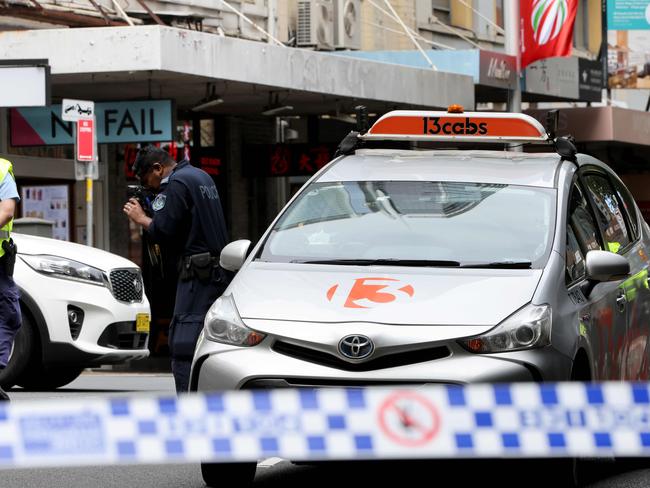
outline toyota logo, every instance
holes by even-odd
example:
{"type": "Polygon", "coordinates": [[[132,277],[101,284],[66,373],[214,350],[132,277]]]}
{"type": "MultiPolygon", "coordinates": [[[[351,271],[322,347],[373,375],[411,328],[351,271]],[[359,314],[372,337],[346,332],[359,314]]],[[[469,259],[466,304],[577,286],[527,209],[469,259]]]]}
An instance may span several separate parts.
{"type": "Polygon", "coordinates": [[[371,339],[362,335],[350,335],[343,338],[340,342],[338,348],[340,353],[345,357],[351,359],[363,359],[371,355],[374,350],[374,345],[371,339]]]}

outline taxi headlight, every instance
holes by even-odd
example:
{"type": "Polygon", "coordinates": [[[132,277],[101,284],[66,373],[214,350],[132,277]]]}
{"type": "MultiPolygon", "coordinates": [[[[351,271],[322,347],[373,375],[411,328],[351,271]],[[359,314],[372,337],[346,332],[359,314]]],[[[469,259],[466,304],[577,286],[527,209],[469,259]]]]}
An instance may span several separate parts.
{"type": "Polygon", "coordinates": [[[221,343],[239,346],[253,346],[259,344],[267,335],[252,330],[245,326],[241,319],[237,310],[232,295],[219,297],[210,308],[205,317],[204,326],[205,336],[210,340],[221,343]]]}
{"type": "Polygon", "coordinates": [[[36,272],[54,277],[103,286],[108,286],[108,282],[103,271],[83,263],[61,257],[49,255],[20,255],[21,259],[36,272]]]}
{"type": "Polygon", "coordinates": [[[473,353],[495,353],[537,348],[549,345],[550,341],[552,317],[551,308],[548,304],[536,305],[529,304],[506,319],[496,327],[484,334],[464,339],[458,341],[464,348],[473,353]]]}

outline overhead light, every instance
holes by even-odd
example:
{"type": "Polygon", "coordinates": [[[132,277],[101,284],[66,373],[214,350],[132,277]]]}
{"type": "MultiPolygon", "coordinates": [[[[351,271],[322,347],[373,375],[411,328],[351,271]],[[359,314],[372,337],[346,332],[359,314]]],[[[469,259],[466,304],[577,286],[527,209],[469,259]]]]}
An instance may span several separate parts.
{"type": "Polygon", "coordinates": [[[218,105],[224,102],[222,98],[216,94],[216,87],[212,84],[208,84],[206,88],[206,97],[200,100],[196,105],[190,109],[195,112],[203,111],[207,109],[218,105]]]}
{"type": "Polygon", "coordinates": [[[219,97],[216,97],[212,99],[205,99],[197,105],[193,107],[192,108],[191,110],[196,112],[205,110],[220,104],[223,103],[223,99],[219,97]]]}
{"type": "MultiPolygon", "coordinates": [[[[294,107],[290,105],[285,105],[280,102],[280,95],[278,92],[274,92],[270,91],[269,94],[268,101],[267,105],[263,106],[261,114],[265,116],[271,116],[283,113],[283,112],[292,111],[294,107]]],[[[288,95],[284,98],[283,102],[287,101],[288,95]]]]}
{"type": "Polygon", "coordinates": [[[293,110],[293,106],[287,105],[282,106],[270,107],[265,110],[261,112],[262,115],[269,116],[278,114],[286,111],[290,111],[293,110]]]}
{"type": "Polygon", "coordinates": [[[334,120],[346,123],[352,124],[356,124],[356,118],[350,115],[345,114],[341,114],[331,115],[325,114],[320,116],[323,119],[334,120]]]}

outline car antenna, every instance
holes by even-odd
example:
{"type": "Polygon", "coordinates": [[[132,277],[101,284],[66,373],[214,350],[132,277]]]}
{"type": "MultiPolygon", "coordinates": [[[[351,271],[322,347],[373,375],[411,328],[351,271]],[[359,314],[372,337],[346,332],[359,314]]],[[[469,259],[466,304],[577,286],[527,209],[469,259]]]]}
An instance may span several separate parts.
{"type": "Polygon", "coordinates": [[[559,125],[559,110],[557,109],[547,111],[545,128],[547,132],[548,138],[553,144],[556,152],[561,156],[562,160],[566,160],[577,164],[577,157],[576,159],[577,150],[574,137],[570,135],[557,137],[557,133],[559,125]]]}

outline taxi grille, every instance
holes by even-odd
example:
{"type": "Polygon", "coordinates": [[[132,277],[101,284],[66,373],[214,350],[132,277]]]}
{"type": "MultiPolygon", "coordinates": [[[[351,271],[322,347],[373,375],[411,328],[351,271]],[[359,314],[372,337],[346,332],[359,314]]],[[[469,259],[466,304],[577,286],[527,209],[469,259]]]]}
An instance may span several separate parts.
{"type": "Polygon", "coordinates": [[[369,371],[389,368],[413,364],[440,359],[449,356],[450,352],[448,348],[444,346],[428,348],[391,354],[390,354],[366,361],[357,363],[351,363],[343,360],[332,354],[327,353],[281,341],[276,341],[272,348],[276,352],[298,359],[346,371],[369,371]]]}
{"type": "Polygon", "coordinates": [[[143,298],[143,283],[140,270],[136,269],[120,269],[111,271],[109,277],[113,296],[119,301],[132,303],[135,302],[141,302],[143,298]]]}

